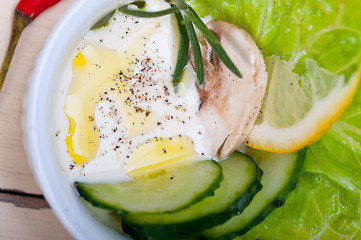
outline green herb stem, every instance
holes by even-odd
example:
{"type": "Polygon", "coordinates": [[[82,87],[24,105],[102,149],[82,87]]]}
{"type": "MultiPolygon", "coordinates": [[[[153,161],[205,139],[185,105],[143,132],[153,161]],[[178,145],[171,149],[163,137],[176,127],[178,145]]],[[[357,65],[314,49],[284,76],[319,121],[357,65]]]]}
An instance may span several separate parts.
{"type": "Polygon", "coordinates": [[[111,12],[106,15],[95,23],[90,29],[91,30],[95,30],[103,27],[108,25],[109,21],[114,15],[117,12],[115,11],[116,12],[111,12]]]}
{"type": "Polygon", "coordinates": [[[195,69],[198,82],[198,86],[201,88],[203,88],[204,80],[204,69],[202,56],[200,48],[198,39],[193,26],[192,22],[187,22],[186,25],[187,32],[190,40],[193,53],[195,69]]]}
{"type": "Polygon", "coordinates": [[[175,17],[176,19],[179,32],[180,39],[179,40],[179,47],[177,61],[173,77],[173,86],[177,86],[181,80],[184,71],[188,61],[189,47],[189,40],[186,27],[183,22],[183,17],[181,13],[179,12],[175,12],[175,17]]]}
{"type": "Polygon", "coordinates": [[[150,12],[141,10],[129,9],[127,5],[118,9],[120,12],[138,17],[148,18],[159,17],[174,13],[180,10],[178,8],[177,6],[172,6],[171,8],[159,11],[154,12],[150,12]]]}
{"type": "Polygon", "coordinates": [[[185,10],[187,15],[191,20],[194,24],[204,36],[215,52],[219,58],[234,74],[240,78],[242,78],[242,75],[229,57],[219,42],[218,38],[210,31],[197,14],[193,9],[189,6],[187,10],[185,10]]]}
{"type": "Polygon", "coordinates": [[[188,6],[184,0],[175,0],[175,3],[179,10],[184,10],[188,8],[188,6]]]}
{"type": "Polygon", "coordinates": [[[214,43],[219,44],[219,41],[217,37],[211,32],[198,15],[189,5],[188,7],[185,11],[188,17],[209,42],[213,42],[214,43]]]}
{"type": "MultiPolygon", "coordinates": [[[[242,78],[241,74],[238,70],[221,45],[218,39],[207,27],[195,11],[183,0],[175,0],[175,5],[173,5],[169,8],[164,10],[154,12],[150,12],[142,10],[130,9],[127,7],[131,4],[118,8],[120,12],[138,17],[151,18],[163,16],[174,13],[176,18],[180,37],[179,47],[176,65],[172,81],[174,86],[177,86],[181,80],[184,71],[188,61],[189,49],[189,42],[193,52],[194,66],[197,77],[198,86],[202,88],[204,84],[204,70],[203,61],[198,39],[194,29],[194,25],[200,31],[211,46],[218,57],[236,76],[242,78]]],[[[92,27],[95,29],[107,23],[113,14],[109,14],[92,27]]],[[[141,1],[137,1],[139,2],[144,3],[141,1]]]]}

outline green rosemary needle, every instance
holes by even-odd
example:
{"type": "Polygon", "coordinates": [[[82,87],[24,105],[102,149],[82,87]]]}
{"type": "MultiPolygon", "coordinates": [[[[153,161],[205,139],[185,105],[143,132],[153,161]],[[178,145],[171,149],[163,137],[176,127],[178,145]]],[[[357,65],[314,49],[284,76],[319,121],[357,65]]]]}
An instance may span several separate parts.
{"type": "MultiPolygon", "coordinates": [[[[201,32],[216,54],[223,63],[238,77],[242,78],[242,74],[238,70],[221,45],[218,39],[207,27],[195,11],[183,0],[175,0],[175,4],[171,4],[171,7],[167,9],[159,11],[151,12],[138,9],[133,9],[129,8],[129,5],[134,4],[138,6],[140,2],[144,7],[146,2],[138,1],[119,8],[116,10],[126,14],[139,17],[150,18],[164,16],[170,14],[175,14],[180,37],[177,61],[172,82],[175,87],[181,82],[182,76],[188,62],[189,48],[189,43],[190,43],[193,53],[195,69],[198,85],[201,89],[204,84],[204,70],[203,61],[198,39],[194,29],[194,26],[201,32]]],[[[109,14],[92,27],[103,25],[109,21],[113,14],[109,14]]]]}

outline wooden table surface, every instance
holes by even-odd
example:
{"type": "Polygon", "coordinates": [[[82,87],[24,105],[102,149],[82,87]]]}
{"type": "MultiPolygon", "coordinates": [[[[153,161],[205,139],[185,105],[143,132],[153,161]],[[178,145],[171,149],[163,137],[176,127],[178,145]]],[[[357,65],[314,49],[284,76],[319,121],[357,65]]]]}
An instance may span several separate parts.
{"type": "MultiPolygon", "coordinates": [[[[0,213],[0,239],[73,239],[70,235],[60,223],[44,199],[41,192],[34,179],[28,164],[22,141],[21,119],[22,109],[22,101],[23,93],[26,81],[32,69],[35,60],[49,34],[57,22],[64,13],[75,0],[62,0],[60,3],[45,12],[32,22],[24,31],[20,39],[7,76],[6,81],[0,94],[0,213]]],[[[19,0],[0,0],[0,62],[2,63],[10,38],[10,33],[14,9],[19,0]]]]}

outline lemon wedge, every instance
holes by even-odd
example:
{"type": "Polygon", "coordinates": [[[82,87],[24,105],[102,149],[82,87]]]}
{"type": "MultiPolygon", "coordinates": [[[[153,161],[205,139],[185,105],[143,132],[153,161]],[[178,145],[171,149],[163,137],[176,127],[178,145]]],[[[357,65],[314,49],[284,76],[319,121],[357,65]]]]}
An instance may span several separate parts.
{"type": "Polygon", "coordinates": [[[300,76],[292,71],[291,64],[285,60],[282,60],[277,56],[266,57],[266,67],[269,74],[269,80],[264,101],[260,113],[256,122],[244,143],[253,148],[273,152],[282,153],[286,153],[299,150],[316,141],[322,136],[343,113],[350,103],[357,90],[360,81],[361,69],[353,74],[347,81],[343,75],[337,75],[326,70],[318,66],[316,61],[310,59],[306,59],[306,69],[304,74],[300,76]]]}

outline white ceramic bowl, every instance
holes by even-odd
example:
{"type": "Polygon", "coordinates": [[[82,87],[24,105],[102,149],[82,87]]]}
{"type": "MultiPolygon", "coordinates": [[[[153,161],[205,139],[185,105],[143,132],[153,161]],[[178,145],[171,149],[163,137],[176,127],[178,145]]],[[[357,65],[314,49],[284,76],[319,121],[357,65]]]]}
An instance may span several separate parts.
{"type": "Polygon", "coordinates": [[[52,93],[66,62],[83,36],[95,22],[107,13],[116,8],[129,2],[124,0],[78,0],[67,12],[62,18],[52,32],[42,50],[37,60],[32,74],[28,81],[23,104],[24,108],[23,119],[24,144],[33,173],[46,199],[58,218],[75,239],[129,239],[97,221],[93,217],[79,199],[72,185],[59,168],[52,142],[51,121],[52,93]]]}

